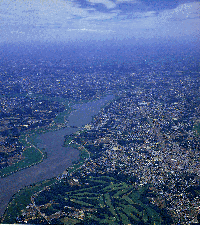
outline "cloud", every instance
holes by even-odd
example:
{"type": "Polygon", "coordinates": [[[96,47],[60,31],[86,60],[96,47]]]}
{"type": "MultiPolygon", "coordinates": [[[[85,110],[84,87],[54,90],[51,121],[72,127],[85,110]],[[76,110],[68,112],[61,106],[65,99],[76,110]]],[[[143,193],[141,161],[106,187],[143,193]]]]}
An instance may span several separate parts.
{"type": "Polygon", "coordinates": [[[118,13],[114,11],[115,12],[108,13],[104,13],[96,12],[87,16],[88,17],[83,18],[83,20],[87,20],[87,21],[91,20],[98,21],[102,21],[114,19],[116,16],[117,18],[118,13]]]}
{"type": "Polygon", "coordinates": [[[97,4],[102,4],[106,6],[106,8],[111,9],[111,8],[115,8],[116,6],[117,5],[113,2],[108,0],[89,0],[90,3],[97,4]]]}
{"type": "Polygon", "coordinates": [[[117,4],[120,3],[124,3],[126,2],[135,3],[139,1],[131,0],[117,0],[116,2],[117,4]]]}
{"type": "Polygon", "coordinates": [[[14,33],[19,34],[24,34],[26,33],[18,30],[14,31],[15,30],[11,31],[11,34],[16,34],[14,33]]]}
{"type": "Polygon", "coordinates": [[[200,4],[196,2],[197,3],[193,2],[195,3],[184,4],[180,5],[174,9],[172,10],[166,10],[163,12],[159,14],[159,17],[166,21],[170,21],[170,20],[174,21],[190,19],[194,19],[199,18],[199,10],[200,4]]]}
{"type": "MultiPolygon", "coordinates": [[[[28,0],[24,1],[20,0],[3,0],[0,4],[1,8],[1,17],[5,24],[9,25],[14,24],[25,24],[30,25],[45,24],[49,23],[52,24],[57,23],[66,25],[70,22],[74,23],[78,20],[96,21],[100,21],[116,19],[121,20],[130,19],[132,20],[137,18],[146,17],[151,17],[156,15],[160,12],[165,12],[164,8],[173,7],[175,9],[179,6],[177,5],[181,0],[174,1],[170,0],[156,0],[151,1],[143,0],[76,0],[72,1],[64,0],[57,1],[49,0],[28,0]]],[[[180,8],[180,11],[185,9],[180,8]]]]}
{"type": "Polygon", "coordinates": [[[40,32],[41,37],[48,36],[57,36],[65,38],[66,34],[71,36],[75,35],[80,36],[80,31],[84,35],[95,35],[103,38],[108,36],[123,37],[144,37],[168,35],[178,35],[178,33],[191,35],[199,30],[199,2],[190,1],[189,4],[187,0],[154,0],[150,1],[144,0],[58,0],[0,0],[0,29],[4,32],[1,32],[2,37],[6,37],[18,35],[29,34],[30,38],[40,32]],[[184,5],[179,3],[184,1],[184,5]]]}
{"type": "Polygon", "coordinates": [[[99,30],[89,29],[83,28],[81,29],[67,29],[67,31],[77,31],[90,32],[104,33],[116,32],[112,30],[99,30]]]}

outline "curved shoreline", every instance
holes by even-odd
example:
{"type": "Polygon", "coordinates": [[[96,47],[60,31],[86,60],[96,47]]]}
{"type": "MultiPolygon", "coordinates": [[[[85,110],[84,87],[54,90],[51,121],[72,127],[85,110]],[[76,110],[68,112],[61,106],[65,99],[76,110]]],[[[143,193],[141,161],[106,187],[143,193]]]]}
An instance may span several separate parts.
{"type": "Polygon", "coordinates": [[[0,178],[0,185],[1,189],[0,198],[0,215],[2,215],[11,197],[18,191],[28,185],[35,183],[58,176],[60,174],[68,167],[71,165],[74,160],[78,159],[79,155],[79,151],[76,149],[68,147],[69,148],[63,147],[64,140],[64,136],[68,135],[75,132],[79,130],[79,128],[88,123],[91,122],[93,116],[98,113],[105,104],[109,101],[113,99],[112,94],[102,98],[91,102],[81,104],[77,104],[73,107],[77,110],[71,112],[68,117],[68,127],[55,131],[45,133],[41,134],[39,138],[43,143],[38,143],[38,148],[44,148],[48,155],[48,158],[43,160],[41,163],[19,171],[9,176],[4,178],[0,178]]]}

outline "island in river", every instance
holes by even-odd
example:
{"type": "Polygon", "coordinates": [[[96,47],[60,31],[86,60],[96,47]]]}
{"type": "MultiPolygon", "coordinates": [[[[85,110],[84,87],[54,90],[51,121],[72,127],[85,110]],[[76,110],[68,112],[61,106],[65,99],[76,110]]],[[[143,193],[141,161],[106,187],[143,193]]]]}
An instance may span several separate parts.
{"type": "Polygon", "coordinates": [[[3,214],[12,196],[18,191],[26,186],[48,179],[55,177],[62,173],[65,169],[71,165],[73,161],[79,159],[79,154],[78,150],[70,147],[67,148],[63,146],[65,136],[73,133],[79,130],[83,126],[90,122],[93,116],[98,113],[103,106],[108,102],[113,99],[114,95],[108,95],[100,99],[85,103],[79,104],[74,105],[74,109],[70,114],[68,118],[68,123],[66,127],[62,129],[42,134],[38,137],[39,142],[38,147],[41,148],[45,148],[48,157],[41,163],[17,172],[9,176],[4,178],[0,178],[0,215],[3,214]]]}

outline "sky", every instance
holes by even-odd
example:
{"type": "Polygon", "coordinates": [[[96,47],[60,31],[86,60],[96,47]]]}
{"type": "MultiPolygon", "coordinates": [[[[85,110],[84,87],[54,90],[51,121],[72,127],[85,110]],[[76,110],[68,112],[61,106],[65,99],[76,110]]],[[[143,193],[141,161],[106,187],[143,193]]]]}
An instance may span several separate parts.
{"type": "Polygon", "coordinates": [[[195,0],[104,0],[0,0],[0,42],[6,42],[26,41],[30,42],[34,41],[55,42],[86,41],[94,40],[98,41],[102,40],[135,41],[145,41],[156,39],[174,39],[199,40],[200,18],[200,2],[195,0]]]}

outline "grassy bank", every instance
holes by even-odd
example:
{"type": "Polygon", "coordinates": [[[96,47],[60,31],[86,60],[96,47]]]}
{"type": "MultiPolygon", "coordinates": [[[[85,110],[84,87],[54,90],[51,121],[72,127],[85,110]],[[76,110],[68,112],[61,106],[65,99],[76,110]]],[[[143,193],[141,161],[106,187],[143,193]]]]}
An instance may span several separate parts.
{"type": "Polygon", "coordinates": [[[70,143],[72,139],[73,138],[66,138],[65,142],[65,146],[67,147],[71,147],[75,148],[79,150],[79,159],[78,161],[73,163],[74,164],[67,169],[67,170],[69,174],[73,172],[79,168],[83,165],[86,159],[90,157],[90,153],[82,146],[76,143],[70,143]]]}
{"type": "Polygon", "coordinates": [[[45,188],[46,187],[51,185],[56,182],[56,179],[54,177],[53,179],[47,180],[44,181],[39,183],[33,184],[30,186],[23,189],[22,189],[15,194],[10,202],[7,207],[2,220],[1,222],[7,224],[12,224],[16,223],[15,218],[17,218],[17,216],[21,214],[21,211],[25,209],[27,205],[29,205],[31,202],[31,196],[35,193],[45,188]]]}
{"type": "Polygon", "coordinates": [[[22,153],[22,159],[14,164],[4,168],[0,170],[0,177],[5,177],[11,175],[11,174],[23,169],[30,167],[43,161],[44,157],[45,157],[45,153],[41,150],[36,147],[28,141],[28,135],[22,134],[20,137],[19,141],[21,142],[24,148],[23,152],[22,153]]]}
{"type": "MultiPolygon", "coordinates": [[[[38,142],[37,138],[40,133],[45,133],[50,131],[59,129],[59,125],[64,123],[66,119],[66,117],[70,114],[71,110],[71,107],[69,107],[68,103],[69,102],[64,99],[60,98],[54,98],[53,100],[55,101],[62,102],[64,105],[66,109],[62,112],[58,114],[56,118],[54,119],[54,123],[53,125],[46,128],[42,127],[37,128],[37,129],[26,131],[26,133],[22,133],[19,139],[20,142],[23,146],[24,150],[22,153],[22,159],[14,164],[4,168],[0,170],[0,177],[5,177],[11,175],[11,174],[23,169],[27,168],[36,164],[41,163],[46,156],[45,152],[44,152],[40,149],[36,147],[38,142]]],[[[43,99],[42,96],[41,99],[43,99]]]]}
{"type": "Polygon", "coordinates": [[[198,121],[194,126],[194,130],[196,134],[196,135],[200,136],[200,121],[198,121]]]}
{"type": "Polygon", "coordinates": [[[22,154],[23,159],[12,165],[4,168],[0,170],[0,176],[3,177],[10,175],[18,171],[34,165],[41,162],[43,159],[43,154],[33,147],[29,147],[31,148],[27,148],[22,154]]]}
{"type": "MultiPolygon", "coordinates": [[[[41,133],[52,131],[59,128],[58,124],[65,122],[65,117],[72,111],[70,107],[56,117],[54,121],[53,126],[49,126],[49,128],[40,128],[36,130],[32,130],[21,136],[20,141],[27,149],[22,153],[26,155],[24,155],[24,159],[20,161],[16,169],[14,166],[9,168],[12,169],[8,172],[13,173],[10,171],[16,171],[26,165],[26,167],[42,161],[39,160],[42,160],[37,153],[41,153],[42,157],[44,157],[44,153],[37,148],[32,146],[37,145],[37,138],[40,132],[41,133]]],[[[35,193],[41,190],[46,186],[48,186],[55,182],[55,178],[53,182],[48,180],[40,184],[32,185],[21,190],[16,194],[14,196],[8,206],[6,211],[4,215],[3,223],[15,223],[15,220],[20,213],[25,207],[31,203],[31,196],[35,193]]],[[[70,143],[72,139],[70,138],[65,142],[65,146],[68,146],[79,149],[79,155],[80,157],[78,161],[73,164],[68,170],[69,174],[80,168],[84,163],[86,159],[90,157],[90,153],[82,146],[76,143],[70,143]]],[[[8,167],[4,169],[9,169],[8,167]]]]}

